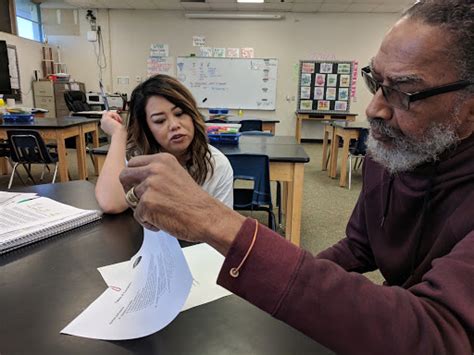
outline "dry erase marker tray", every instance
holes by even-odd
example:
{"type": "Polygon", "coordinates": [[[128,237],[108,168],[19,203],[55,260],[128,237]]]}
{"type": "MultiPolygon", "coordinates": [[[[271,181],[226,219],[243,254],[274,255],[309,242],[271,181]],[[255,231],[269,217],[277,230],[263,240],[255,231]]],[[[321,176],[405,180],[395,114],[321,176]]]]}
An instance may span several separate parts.
{"type": "Polygon", "coordinates": [[[209,141],[212,144],[222,144],[237,145],[239,142],[240,133],[226,133],[216,134],[208,133],[209,141]]]}
{"type": "Polygon", "coordinates": [[[1,116],[6,123],[9,122],[30,122],[34,120],[34,115],[30,113],[20,114],[15,114],[9,113],[11,114],[7,114],[1,115],[1,116]]]}

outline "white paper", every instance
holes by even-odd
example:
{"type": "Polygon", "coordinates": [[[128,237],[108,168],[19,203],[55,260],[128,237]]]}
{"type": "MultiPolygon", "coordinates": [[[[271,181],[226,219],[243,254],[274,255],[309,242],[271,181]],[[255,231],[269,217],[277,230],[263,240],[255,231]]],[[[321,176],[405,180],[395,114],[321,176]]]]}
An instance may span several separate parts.
{"type": "MultiPolygon", "coordinates": [[[[214,249],[205,243],[183,248],[184,256],[187,262],[193,278],[192,286],[188,297],[182,309],[182,311],[213,301],[231,294],[231,292],[216,284],[217,277],[224,261],[224,257],[214,249]]],[[[102,267],[98,269],[107,285],[113,289],[120,290],[126,288],[131,279],[133,269],[131,266],[135,257],[132,257],[131,261],[127,261],[102,267]]],[[[143,252],[143,245],[137,255],[143,252]]]]}
{"type": "Polygon", "coordinates": [[[5,207],[9,205],[13,205],[17,203],[26,201],[27,200],[32,199],[37,197],[37,193],[26,193],[12,192],[0,191],[0,212],[2,207],[5,207]]]}
{"type": "Polygon", "coordinates": [[[75,207],[60,203],[51,199],[44,197],[39,197],[23,202],[20,201],[15,204],[10,204],[0,209],[0,241],[3,241],[4,236],[16,230],[22,230],[29,227],[47,224],[51,222],[60,220],[68,217],[72,217],[84,211],[75,207]]]}
{"type": "Polygon", "coordinates": [[[193,280],[191,291],[182,310],[186,310],[221,298],[232,294],[231,292],[216,284],[216,281],[224,260],[224,256],[205,243],[183,248],[183,252],[192,274],[193,280]]]}
{"type": "Polygon", "coordinates": [[[132,270],[126,271],[133,276],[129,283],[120,287],[110,287],[84,311],[61,331],[61,333],[90,338],[109,340],[122,340],[143,337],[156,332],[168,325],[177,315],[183,306],[192,284],[192,277],[180,247],[176,239],[163,232],[153,232],[145,230],[143,243],[145,247],[128,263],[132,270]]]}

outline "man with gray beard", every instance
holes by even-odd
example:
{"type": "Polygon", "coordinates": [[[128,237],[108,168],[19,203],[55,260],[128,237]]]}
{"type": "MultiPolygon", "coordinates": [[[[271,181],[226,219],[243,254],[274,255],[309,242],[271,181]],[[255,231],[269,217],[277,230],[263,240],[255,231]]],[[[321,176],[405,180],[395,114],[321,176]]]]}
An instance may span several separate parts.
{"type": "Polygon", "coordinates": [[[345,354],[472,354],[474,349],[474,12],[474,0],[421,0],[405,12],[399,21],[389,30],[370,65],[362,69],[363,80],[374,96],[366,110],[371,127],[368,156],[363,169],[364,181],[359,199],[347,226],[345,239],[315,257],[286,241],[271,230],[227,208],[203,192],[171,156],[165,154],[133,158],[120,177],[125,190],[134,192],[139,199],[134,216],[142,224],[165,230],[182,239],[207,242],[227,257],[216,282],[338,353],[345,354]],[[360,274],[378,269],[386,279],[385,285],[376,285],[360,274]]]}

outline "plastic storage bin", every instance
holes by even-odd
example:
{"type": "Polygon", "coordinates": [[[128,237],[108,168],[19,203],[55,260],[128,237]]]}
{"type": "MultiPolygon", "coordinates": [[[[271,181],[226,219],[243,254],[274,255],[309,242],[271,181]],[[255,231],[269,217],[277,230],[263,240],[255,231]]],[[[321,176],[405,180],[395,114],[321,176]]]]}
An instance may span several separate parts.
{"type": "Polygon", "coordinates": [[[6,114],[2,115],[4,122],[30,122],[34,120],[34,115],[32,114],[16,114],[10,113],[12,114],[6,114]]]}
{"type": "Polygon", "coordinates": [[[225,115],[229,113],[229,109],[223,108],[213,108],[208,110],[209,114],[216,115],[225,115]]]}
{"type": "Polygon", "coordinates": [[[239,142],[240,133],[230,134],[222,133],[224,134],[208,134],[209,140],[210,143],[214,145],[220,144],[237,145],[239,142]]]}

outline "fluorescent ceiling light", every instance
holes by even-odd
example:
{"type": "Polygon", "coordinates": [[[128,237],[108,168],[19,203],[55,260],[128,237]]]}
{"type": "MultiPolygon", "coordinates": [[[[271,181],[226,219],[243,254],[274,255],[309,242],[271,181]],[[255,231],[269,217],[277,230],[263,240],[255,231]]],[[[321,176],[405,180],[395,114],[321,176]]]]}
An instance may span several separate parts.
{"type": "Polygon", "coordinates": [[[238,3],[264,3],[264,0],[237,0],[238,3]]]}
{"type": "Polygon", "coordinates": [[[218,13],[214,12],[208,13],[203,13],[197,12],[199,13],[185,13],[185,17],[192,19],[240,19],[263,20],[279,20],[284,18],[284,15],[276,14],[266,14],[244,13],[245,12],[239,13],[218,13]]]}

